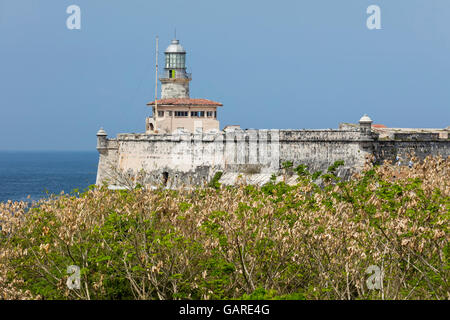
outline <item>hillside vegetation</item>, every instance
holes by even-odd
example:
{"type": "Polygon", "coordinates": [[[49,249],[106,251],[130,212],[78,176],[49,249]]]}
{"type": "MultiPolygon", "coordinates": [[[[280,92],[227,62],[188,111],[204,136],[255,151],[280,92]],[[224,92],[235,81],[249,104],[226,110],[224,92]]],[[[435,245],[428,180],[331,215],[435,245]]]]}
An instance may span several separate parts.
{"type": "Polygon", "coordinates": [[[342,181],[334,175],[339,162],[324,173],[310,173],[304,165],[291,169],[299,175],[298,184],[294,186],[272,182],[262,187],[244,185],[225,187],[214,180],[209,187],[192,190],[148,190],[138,187],[130,191],[117,191],[93,187],[84,192],[56,196],[33,205],[29,210],[27,203],[11,202],[0,204],[0,298],[7,299],[450,299],[449,275],[450,159],[428,158],[422,162],[414,161],[414,168],[400,167],[388,163],[377,167],[367,166],[363,172],[348,181],[342,181]],[[70,290],[66,284],[68,279],[67,267],[73,265],[81,267],[81,289],[70,290]],[[372,274],[366,272],[375,266],[382,271],[380,288],[370,290],[367,281],[372,274]]]}

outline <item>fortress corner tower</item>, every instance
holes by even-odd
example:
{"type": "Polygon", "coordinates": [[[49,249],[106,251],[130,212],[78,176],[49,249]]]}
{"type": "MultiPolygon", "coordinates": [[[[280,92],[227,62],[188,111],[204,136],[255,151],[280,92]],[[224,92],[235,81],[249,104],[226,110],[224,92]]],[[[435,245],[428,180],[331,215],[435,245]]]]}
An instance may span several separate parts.
{"type": "Polygon", "coordinates": [[[189,84],[192,79],[191,74],[186,72],[186,50],[180,45],[179,40],[174,39],[165,51],[165,62],[164,69],[160,77],[161,87],[161,99],[147,104],[152,107],[153,112],[152,117],[146,118],[146,134],[163,134],[172,133],[179,130],[187,131],[192,133],[197,132],[206,132],[212,130],[219,130],[219,122],[217,119],[217,107],[223,104],[205,99],[191,99],[190,96],[189,84]]]}

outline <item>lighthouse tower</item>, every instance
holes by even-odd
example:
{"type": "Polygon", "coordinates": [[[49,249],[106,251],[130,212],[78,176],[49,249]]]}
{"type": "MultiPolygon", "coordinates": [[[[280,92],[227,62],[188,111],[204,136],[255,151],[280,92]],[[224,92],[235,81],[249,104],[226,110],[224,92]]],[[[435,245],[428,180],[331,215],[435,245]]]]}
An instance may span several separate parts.
{"type": "Polygon", "coordinates": [[[192,79],[191,74],[186,72],[186,52],[177,39],[174,39],[165,51],[165,62],[163,72],[159,79],[161,83],[161,99],[147,104],[152,107],[153,113],[152,117],[146,118],[146,134],[158,134],[173,133],[180,130],[194,133],[210,131],[214,129],[219,131],[219,122],[217,119],[217,107],[222,106],[221,103],[205,99],[194,99],[190,98],[189,85],[192,79]]]}
{"type": "Polygon", "coordinates": [[[163,74],[160,78],[161,84],[161,99],[174,98],[189,98],[189,83],[191,80],[191,74],[186,73],[186,52],[179,42],[179,40],[172,40],[172,41],[165,51],[165,66],[163,74]]]}

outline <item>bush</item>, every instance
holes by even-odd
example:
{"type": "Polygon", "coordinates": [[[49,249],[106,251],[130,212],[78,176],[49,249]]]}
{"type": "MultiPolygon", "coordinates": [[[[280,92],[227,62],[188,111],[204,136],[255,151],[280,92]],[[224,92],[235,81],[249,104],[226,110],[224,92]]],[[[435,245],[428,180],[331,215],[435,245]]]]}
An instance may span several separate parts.
{"type": "Polygon", "coordinates": [[[141,187],[130,190],[113,191],[106,188],[91,188],[83,193],[59,196],[39,202],[30,210],[25,202],[0,203],[0,297],[7,299],[295,299],[449,299],[450,248],[449,243],[450,194],[449,182],[450,158],[427,158],[424,162],[415,164],[414,168],[391,166],[368,167],[349,181],[338,181],[333,173],[341,163],[334,164],[326,173],[332,182],[322,189],[313,182],[321,173],[311,175],[304,167],[296,167],[297,173],[301,173],[299,183],[293,186],[273,181],[262,187],[250,186],[223,187],[218,184],[219,172],[211,186],[217,189],[177,190],[147,190],[141,187]],[[365,272],[374,264],[384,272],[381,290],[369,290],[366,281],[370,275],[365,272]],[[69,290],[66,284],[69,276],[66,268],[72,264],[80,267],[81,289],[69,290]]]}

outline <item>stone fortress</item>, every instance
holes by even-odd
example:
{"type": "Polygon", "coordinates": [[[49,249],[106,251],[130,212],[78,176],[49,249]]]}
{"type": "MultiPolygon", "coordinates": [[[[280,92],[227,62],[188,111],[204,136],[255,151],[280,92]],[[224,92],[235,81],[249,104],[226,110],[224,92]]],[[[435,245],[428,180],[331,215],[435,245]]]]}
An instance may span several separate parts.
{"type": "MultiPolygon", "coordinates": [[[[149,186],[165,185],[171,188],[184,185],[200,185],[209,182],[217,172],[222,172],[220,183],[233,184],[243,179],[250,184],[263,184],[269,181],[272,175],[281,173],[284,162],[291,161],[295,167],[300,164],[306,164],[310,171],[325,170],[337,160],[344,160],[345,165],[339,169],[338,175],[345,178],[354,172],[362,169],[368,157],[373,156],[375,163],[381,163],[385,160],[397,161],[403,164],[407,164],[412,153],[421,160],[428,155],[441,155],[446,158],[450,155],[449,127],[442,129],[426,129],[388,128],[382,125],[375,125],[366,114],[360,119],[358,124],[341,123],[338,129],[303,130],[253,129],[243,130],[238,126],[227,126],[220,132],[216,109],[223,104],[211,100],[189,98],[189,84],[192,79],[191,74],[186,72],[186,52],[177,39],[173,40],[165,52],[165,66],[161,78],[161,99],[148,103],[152,110],[152,116],[145,120],[145,133],[133,134],[118,134],[116,138],[108,139],[105,131],[101,128],[97,134],[97,149],[99,153],[97,184],[107,183],[112,187],[123,187],[119,175],[134,176],[144,172],[144,183],[149,186]]],[[[295,182],[295,177],[291,177],[291,182],[295,182]]]]}

